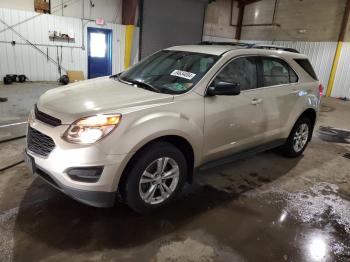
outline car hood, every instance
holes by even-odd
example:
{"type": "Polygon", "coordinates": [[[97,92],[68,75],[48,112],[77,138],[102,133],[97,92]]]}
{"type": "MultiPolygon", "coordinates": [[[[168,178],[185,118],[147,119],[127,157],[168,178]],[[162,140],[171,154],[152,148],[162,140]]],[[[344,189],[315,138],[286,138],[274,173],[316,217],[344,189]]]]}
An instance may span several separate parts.
{"type": "Polygon", "coordinates": [[[45,113],[60,119],[63,124],[69,124],[82,117],[102,113],[118,113],[118,110],[131,107],[157,104],[162,103],[172,102],[174,97],[171,95],[158,93],[123,83],[115,79],[106,77],[84,81],[61,87],[56,88],[48,91],[41,96],[37,104],[39,110],[45,113]]]}

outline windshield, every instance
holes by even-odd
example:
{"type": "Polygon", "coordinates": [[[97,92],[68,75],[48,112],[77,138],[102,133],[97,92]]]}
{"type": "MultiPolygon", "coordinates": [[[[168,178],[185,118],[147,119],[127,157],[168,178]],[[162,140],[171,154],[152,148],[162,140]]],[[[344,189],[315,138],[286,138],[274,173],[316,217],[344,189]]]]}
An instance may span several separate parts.
{"type": "Polygon", "coordinates": [[[189,52],[164,50],[164,51],[157,52],[120,75],[120,80],[136,84],[142,84],[147,87],[151,90],[163,93],[176,94],[182,94],[193,88],[212,66],[217,61],[218,56],[213,55],[189,52]]]}

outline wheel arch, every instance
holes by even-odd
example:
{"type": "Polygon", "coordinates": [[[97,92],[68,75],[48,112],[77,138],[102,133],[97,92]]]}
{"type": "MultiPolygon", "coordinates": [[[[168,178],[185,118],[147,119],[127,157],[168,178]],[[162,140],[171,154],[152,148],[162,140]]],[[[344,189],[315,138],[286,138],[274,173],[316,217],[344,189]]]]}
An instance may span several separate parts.
{"type": "Polygon", "coordinates": [[[311,141],[313,131],[316,123],[317,117],[317,113],[315,109],[313,108],[309,108],[307,109],[299,116],[295,122],[295,123],[300,119],[304,117],[306,117],[311,120],[312,126],[312,131],[310,136],[309,141],[311,141]]]}
{"type": "Polygon", "coordinates": [[[117,186],[118,190],[122,197],[124,194],[123,189],[127,179],[127,174],[130,170],[136,160],[137,161],[138,154],[144,149],[154,143],[159,142],[166,142],[174,146],[180,150],[184,155],[187,161],[187,176],[186,181],[192,184],[194,171],[195,155],[194,149],[190,142],[185,138],[181,136],[177,135],[165,135],[153,139],[147,142],[137,149],[131,156],[122,172],[117,186]]]}

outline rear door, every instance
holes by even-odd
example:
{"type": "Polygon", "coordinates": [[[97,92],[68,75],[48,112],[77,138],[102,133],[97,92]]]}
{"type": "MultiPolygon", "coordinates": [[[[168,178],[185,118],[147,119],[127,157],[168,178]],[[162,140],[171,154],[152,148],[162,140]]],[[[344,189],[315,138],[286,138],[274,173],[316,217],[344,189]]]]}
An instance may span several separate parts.
{"type": "Polygon", "coordinates": [[[239,151],[253,147],[260,144],[260,138],[263,132],[264,125],[264,118],[261,104],[262,100],[259,96],[258,85],[257,62],[256,57],[249,56],[243,57],[235,58],[224,67],[217,75],[211,84],[213,84],[218,81],[229,82],[240,85],[241,90],[241,94],[234,96],[217,95],[212,97],[208,96],[205,97],[205,121],[204,130],[205,134],[204,153],[207,161],[226,156],[239,151]]]}
{"type": "Polygon", "coordinates": [[[286,131],[289,118],[292,116],[293,112],[296,112],[300,111],[296,109],[301,92],[301,88],[298,76],[285,60],[275,57],[263,56],[259,58],[258,66],[259,76],[259,85],[258,96],[263,100],[261,104],[264,118],[264,134],[263,141],[268,142],[280,138],[281,134],[286,131]]]}

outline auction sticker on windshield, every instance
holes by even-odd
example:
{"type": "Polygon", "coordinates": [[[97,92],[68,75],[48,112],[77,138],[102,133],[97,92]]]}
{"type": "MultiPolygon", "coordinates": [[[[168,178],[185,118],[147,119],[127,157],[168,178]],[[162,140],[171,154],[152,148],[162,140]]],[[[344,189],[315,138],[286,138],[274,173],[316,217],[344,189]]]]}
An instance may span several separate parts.
{"type": "Polygon", "coordinates": [[[190,80],[194,78],[196,75],[197,74],[192,74],[194,73],[179,70],[175,70],[170,74],[173,76],[175,76],[183,78],[190,80]]]}

